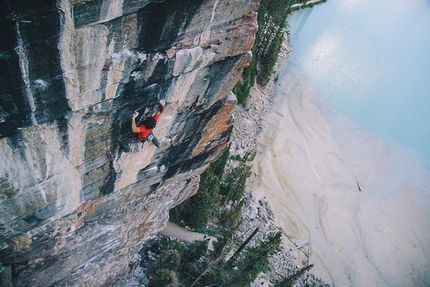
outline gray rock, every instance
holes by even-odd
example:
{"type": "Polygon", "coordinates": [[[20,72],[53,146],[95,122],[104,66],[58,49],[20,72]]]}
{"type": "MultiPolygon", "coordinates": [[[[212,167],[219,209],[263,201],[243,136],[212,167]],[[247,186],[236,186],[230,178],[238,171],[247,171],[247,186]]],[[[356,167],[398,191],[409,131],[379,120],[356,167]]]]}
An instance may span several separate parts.
{"type": "Polygon", "coordinates": [[[255,11],[259,1],[160,1],[156,0],[132,1],[74,1],[58,0],[56,5],[43,1],[25,1],[8,5],[2,32],[5,42],[0,51],[7,76],[1,97],[0,130],[0,193],[3,228],[0,232],[0,257],[6,266],[28,261],[14,280],[21,286],[50,285],[78,286],[97,286],[114,285],[116,278],[129,271],[130,262],[142,245],[160,231],[167,221],[169,210],[196,192],[200,175],[228,144],[233,122],[231,118],[236,101],[231,91],[251,57],[250,52],[257,27],[255,11]],[[133,151],[111,164],[117,153],[117,141],[130,134],[131,116],[138,109],[142,118],[156,112],[160,98],[167,101],[166,109],[153,132],[162,144],[158,150],[150,143],[133,146],[133,151]]]}

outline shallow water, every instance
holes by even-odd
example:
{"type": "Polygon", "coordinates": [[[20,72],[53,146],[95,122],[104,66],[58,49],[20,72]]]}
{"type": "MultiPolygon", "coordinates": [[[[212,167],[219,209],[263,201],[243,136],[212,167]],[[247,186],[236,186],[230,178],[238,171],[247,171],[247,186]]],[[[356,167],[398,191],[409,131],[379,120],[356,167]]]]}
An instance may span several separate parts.
{"type": "MultiPolygon", "coordinates": [[[[294,68],[288,68],[279,77],[272,108],[264,117],[264,127],[258,139],[259,152],[255,160],[254,172],[259,177],[248,187],[256,192],[257,198],[265,196],[274,211],[277,224],[299,245],[311,242],[311,263],[315,265],[311,272],[334,286],[425,286],[430,280],[430,197],[428,192],[430,185],[430,172],[422,163],[419,158],[406,149],[391,145],[356,124],[332,107],[321,101],[302,73],[294,68]]],[[[297,265],[304,265],[303,257],[297,261],[297,265]]],[[[295,247],[287,241],[287,248],[295,247]]],[[[301,256],[299,251],[295,256],[301,256]]]]}
{"type": "Polygon", "coordinates": [[[353,0],[331,0],[324,4],[304,11],[296,12],[288,19],[291,33],[291,43],[293,50],[289,62],[304,72],[321,97],[333,104],[362,126],[389,141],[401,144],[413,150],[430,164],[430,0],[416,0],[412,1],[394,0],[361,1],[353,0]]]}
{"type": "MultiPolygon", "coordinates": [[[[386,1],[330,0],[325,4],[296,13],[289,19],[292,31],[292,52],[278,78],[272,108],[265,116],[263,130],[258,140],[259,152],[255,160],[254,171],[259,177],[249,186],[261,196],[266,196],[275,213],[276,223],[285,230],[297,244],[311,243],[311,263],[315,264],[312,272],[327,282],[339,286],[428,286],[430,279],[430,172],[427,161],[430,151],[424,147],[429,141],[430,110],[429,99],[424,96],[430,89],[429,83],[424,80],[430,73],[429,57],[422,52],[430,51],[430,26],[430,2],[421,0],[413,1],[386,1]],[[398,31],[408,23],[413,23],[413,33],[398,31]],[[401,45],[406,40],[410,45],[401,45]]],[[[300,258],[297,265],[305,264],[300,258]]]]}

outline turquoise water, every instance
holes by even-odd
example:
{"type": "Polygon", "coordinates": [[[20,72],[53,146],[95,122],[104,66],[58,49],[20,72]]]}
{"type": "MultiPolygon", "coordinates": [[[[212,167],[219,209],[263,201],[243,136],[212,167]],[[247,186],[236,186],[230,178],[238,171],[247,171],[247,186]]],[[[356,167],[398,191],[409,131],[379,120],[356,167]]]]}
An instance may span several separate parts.
{"type": "Polygon", "coordinates": [[[311,84],[326,101],[333,104],[358,124],[387,140],[404,146],[418,154],[425,162],[430,163],[430,0],[378,0],[374,1],[358,0],[330,0],[326,3],[310,9],[295,12],[288,18],[291,40],[292,52],[288,61],[304,72],[311,84]]]}

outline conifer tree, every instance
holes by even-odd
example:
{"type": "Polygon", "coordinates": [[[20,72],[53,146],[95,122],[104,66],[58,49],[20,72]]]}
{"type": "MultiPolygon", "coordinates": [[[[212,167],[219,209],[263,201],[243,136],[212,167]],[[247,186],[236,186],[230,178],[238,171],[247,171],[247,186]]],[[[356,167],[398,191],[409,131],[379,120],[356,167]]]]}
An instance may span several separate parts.
{"type": "MultiPolygon", "coordinates": [[[[281,233],[277,232],[277,233],[269,235],[267,239],[257,246],[248,248],[242,254],[238,259],[236,264],[238,269],[239,270],[235,272],[234,276],[222,284],[220,286],[227,286],[238,287],[249,286],[257,277],[260,272],[270,271],[270,266],[269,257],[279,250],[281,242],[281,233]]],[[[228,266],[231,264],[225,264],[228,266]]]]}
{"type": "Polygon", "coordinates": [[[303,268],[302,268],[290,276],[287,277],[275,284],[275,287],[293,287],[296,281],[312,268],[315,265],[311,264],[307,266],[303,268]]]}

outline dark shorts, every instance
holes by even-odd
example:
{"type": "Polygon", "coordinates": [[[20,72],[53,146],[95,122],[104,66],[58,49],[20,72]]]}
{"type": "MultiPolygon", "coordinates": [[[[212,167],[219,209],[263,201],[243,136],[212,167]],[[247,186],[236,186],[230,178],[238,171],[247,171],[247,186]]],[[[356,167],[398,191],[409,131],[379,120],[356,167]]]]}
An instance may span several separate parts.
{"type": "Polygon", "coordinates": [[[148,135],[148,137],[141,140],[138,139],[136,134],[131,134],[128,136],[119,141],[120,146],[123,151],[127,153],[130,151],[130,147],[129,145],[133,143],[143,143],[148,140],[148,141],[152,141],[153,144],[158,148],[160,145],[158,139],[154,136],[152,132],[148,135]]]}

